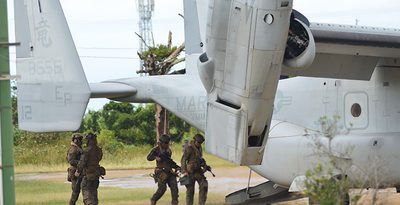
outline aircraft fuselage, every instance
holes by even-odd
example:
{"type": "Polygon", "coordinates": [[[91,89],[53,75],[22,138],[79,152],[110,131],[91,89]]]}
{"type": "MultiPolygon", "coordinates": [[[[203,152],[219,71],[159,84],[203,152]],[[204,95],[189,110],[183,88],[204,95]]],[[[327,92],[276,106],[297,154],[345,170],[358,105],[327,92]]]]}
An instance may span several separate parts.
{"type": "Polygon", "coordinates": [[[273,121],[264,154],[264,160],[261,166],[253,166],[252,168],[265,177],[281,185],[289,187],[295,178],[314,168],[319,163],[324,164],[326,169],[331,168],[327,162],[333,157],[343,164],[342,169],[357,182],[362,182],[366,186],[398,186],[400,182],[400,156],[396,151],[400,145],[400,102],[399,83],[400,71],[394,68],[383,68],[377,67],[370,81],[343,80],[319,78],[306,78],[300,77],[281,80],[279,84],[274,109],[273,121]],[[331,141],[332,153],[330,158],[315,146],[319,143],[327,144],[329,140],[315,131],[321,131],[321,124],[317,121],[324,116],[328,118],[339,117],[337,124],[338,131],[331,141]],[[370,183],[380,183],[374,185],[370,183]]]}
{"type": "MultiPolygon", "coordinates": [[[[327,140],[319,134],[321,125],[318,121],[322,117],[332,118],[338,116],[337,128],[341,131],[332,141],[335,157],[349,165],[346,174],[366,183],[374,177],[379,178],[380,186],[391,186],[400,185],[400,156],[395,149],[400,146],[400,98],[400,84],[398,80],[400,76],[400,71],[393,68],[383,68],[377,67],[370,81],[328,79],[324,78],[296,77],[283,80],[279,82],[274,105],[274,112],[269,135],[264,152],[264,160],[260,166],[250,166],[256,172],[282,186],[289,187],[296,177],[303,176],[306,171],[311,169],[319,163],[326,164],[329,158],[323,155],[316,148],[315,143],[321,141],[326,144],[327,140]],[[380,175],[371,176],[376,169],[380,175]]],[[[147,93],[139,93],[133,97],[117,100],[136,102],[149,102],[153,99],[199,129],[204,130],[206,122],[206,93],[200,85],[198,78],[194,75],[189,77],[185,76],[168,76],[173,78],[155,77],[130,79],[116,80],[143,90],[147,90],[147,93]],[[182,82],[182,86],[175,83],[182,82]]],[[[227,122],[221,122],[221,127],[227,122]]]]}

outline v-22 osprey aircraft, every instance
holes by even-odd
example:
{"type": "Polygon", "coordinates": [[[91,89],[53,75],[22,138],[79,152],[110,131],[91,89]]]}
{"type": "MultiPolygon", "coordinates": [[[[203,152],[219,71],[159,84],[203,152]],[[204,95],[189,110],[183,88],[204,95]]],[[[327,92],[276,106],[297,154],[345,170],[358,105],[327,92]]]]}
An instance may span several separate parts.
{"type": "Polygon", "coordinates": [[[397,187],[400,191],[400,153],[396,151],[400,144],[400,30],[383,28],[316,23],[310,23],[306,17],[292,8],[293,0],[184,0],[186,59],[186,73],[181,75],[149,76],[109,80],[99,83],[88,83],[59,1],[55,0],[15,0],[16,40],[22,44],[17,49],[18,101],[19,125],[21,129],[38,132],[59,131],[69,131],[79,129],[89,98],[107,98],[121,102],[144,103],[156,102],[197,128],[205,132],[208,152],[237,164],[248,166],[269,181],[262,184],[230,194],[226,198],[227,204],[266,204],[293,197],[292,193],[304,190],[305,171],[312,169],[319,163],[328,164],[332,156],[347,167],[346,177],[362,179],[366,187],[370,186],[372,168],[380,182],[379,187],[397,187]],[[330,139],[318,120],[323,116],[339,116],[335,130],[346,130],[334,133],[330,139]],[[329,156],[322,154],[317,147],[329,147],[329,156]]]}

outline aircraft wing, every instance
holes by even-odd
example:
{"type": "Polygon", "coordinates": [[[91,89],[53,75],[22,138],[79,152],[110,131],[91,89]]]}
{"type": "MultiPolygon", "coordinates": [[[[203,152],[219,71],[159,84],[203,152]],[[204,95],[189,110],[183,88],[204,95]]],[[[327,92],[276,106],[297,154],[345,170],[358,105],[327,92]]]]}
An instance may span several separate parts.
{"type": "Polygon", "coordinates": [[[363,80],[369,80],[376,66],[384,67],[391,66],[400,67],[400,63],[398,63],[400,59],[400,30],[396,29],[381,28],[361,26],[316,23],[312,23],[308,25],[315,42],[315,58],[311,65],[307,67],[295,68],[288,66],[284,64],[282,68],[282,75],[293,76],[303,76],[316,77],[363,80]]]}

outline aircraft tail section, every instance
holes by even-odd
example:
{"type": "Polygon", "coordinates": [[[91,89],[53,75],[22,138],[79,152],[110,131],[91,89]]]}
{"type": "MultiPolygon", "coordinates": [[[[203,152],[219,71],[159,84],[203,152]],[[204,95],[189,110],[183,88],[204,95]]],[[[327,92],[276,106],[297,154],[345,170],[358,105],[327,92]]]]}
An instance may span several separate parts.
{"type": "Polygon", "coordinates": [[[254,165],[261,164],[263,157],[263,152],[267,141],[273,109],[273,105],[286,46],[292,8],[292,0],[272,1],[255,0],[251,1],[210,1],[206,37],[206,52],[199,57],[199,76],[207,92],[206,150],[211,153],[240,165],[254,165]]]}
{"type": "Polygon", "coordinates": [[[60,4],[58,0],[15,0],[16,41],[21,42],[21,46],[17,47],[17,74],[21,77],[18,81],[18,101],[19,125],[20,129],[39,132],[56,131],[67,131],[79,129],[90,95],[90,89],[87,81],[77,52],[60,4]]]}

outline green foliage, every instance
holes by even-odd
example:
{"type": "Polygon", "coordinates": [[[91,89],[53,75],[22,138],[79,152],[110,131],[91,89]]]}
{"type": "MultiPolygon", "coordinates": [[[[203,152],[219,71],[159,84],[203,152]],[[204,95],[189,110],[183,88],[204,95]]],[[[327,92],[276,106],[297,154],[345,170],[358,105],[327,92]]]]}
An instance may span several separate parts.
{"type": "MultiPolygon", "coordinates": [[[[125,117],[125,119],[121,119],[122,115],[123,114],[124,114],[128,115],[133,113],[133,105],[129,103],[119,103],[112,101],[103,106],[103,108],[101,112],[101,115],[104,121],[104,126],[103,128],[110,130],[115,130],[121,128],[120,122],[126,120],[130,120],[125,117]]],[[[126,126],[127,122],[121,126],[126,126]]]]}
{"type": "MultiPolygon", "coordinates": [[[[314,135],[311,135],[314,145],[316,149],[314,154],[320,157],[320,159],[325,159],[325,168],[322,164],[318,164],[314,169],[306,171],[306,178],[304,183],[305,187],[304,195],[309,197],[311,202],[323,205],[339,205],[349,203],[349,189],[357,185],[356,181],[352,181],[347,177],[348,169],[348,163],[345,159],[351,158],[350,154],[353,150],[351,145],[348,145],[340,149],[336,146],[332,144],[334,138],[339,135],[346,134],[347,131],[343,131],[343,127],[339,126],[340,116],[334,116],[330,118],[323,116],[318,121],[321,130],[317,130],[314,135]]],[[[359,198],[356,194],[352,201],[356,203],[359,198]]]]}
{"type": "Polygon", "coordinates": [[[310,198],[311,202],[317,203],[321,205],[340,205],[344,204],[348,199],[348,193],[352,185],[348,178],[344,176],[338,175],[334,175],[332,169],[325,170],[321,164],[318,164],[315,168],[306,172],[305,189],[304,195],[310,198]]]}
{"type": "MultiPolygon", "coordinates": [[[[102,163],[117,168],[149,168],[155,165],[151,162],[147,162],[146,157],[152,146],[156,144],[155,121],[155,105],[151,104],[134,106],[129,103],[124,103],[110,102],[104,106],[102,110],[96,111],[90,110],[85,116],[80,130],[78,131],[83,133],[94,132],[98,134],[98,141],[104,152],[104,157],[102,163]]],[[[66,154],[71,142],[71,132],[57,133],[35,133],[23,131],[17,128],[17,121],[14,121],[14,127],[15,163],[17,170],[31,170],[35,171],[58,170],[64,170],[66,163],[66,154]]],[[[181,155],[180,148],[180,143],[182,139],[190,139],[199,131],[183,121],[174,115],[170,114],[170,129],[173,142],[178,143],[173,146],[178,147],[176,155],[178,162],[181,155]]],[[[13,113],[16,119],[17,113],[15,97],[13,113]]]]}
{"type": "MultiPolygon", "coordinates": [[[[66,137],[53,144],[48,144],[47,146],[22,144],[15,147],[15,159],[16,173],[36,172],[65,171],[68,166],[66,159],[67,150],[70,148],[70,136],[64,136],[66,137]]],[[[99,146],[101,146],[103,150],[103,158],[100,164],[109,170],[114,169],[152,169],[155,165],[155,161],[147,161],[146,157],[153,146],[149,145],[128,145],[121,143],[112,141],[112,132],[107,131],[98,135],[99,146]]],[[[235,165],[224,160],[206,153],[205,153],[204,157],[212,167],[228,167],[235,165]]],[[[173,143],[171,147],[173,153],[172,158],[179,163],[182,155],[182,143],[173,143]]]]}
{"type": "MultiPolygon", "coordinates": [[[[134,107],[131,103],[119,103],[112,101],[104,105],[103,109],[98,111],[89,111],[85,116],[83,125],[85,133],[90,131],[99,133],[102,133],[105,129],[107,134],[114,133],[110,135],[119,142],[130,145],[135,144],[155,144],[155,132],[154,127],[155,121],[154,116],[155,114],[154,109],[154,105],[150,105],[134,107]]],[[[115,142],[112,146],[116,146],[115,142]]]]}
{"type": "MultiPolygon", "coordinates": [[[[184,137],[185,133],[186,133],[190,132],[191,126],[187,123],[175,115],[169,112],[169,120],[170,132],[171,140],[175,142],[181,142],[184,137]]],[[[192,136],[194,136],[193,134],[192,136]]]]}
{"type": "MultiPolygon", "coordinates": [[[[83,123],[83,132],[90,132],[103,133],[103,130],[108,131],[104,133],[109,134],[119,142],[129,145],[153,145],[156,143],[155,120],[155,105],[153,104],[134,106],[129,103],[119,103],[111,101],[111,102],[104,105],[103,109],[98,111],[89,111],[85,116],[83,123]]],[[[172,141],[179,142],[191,131],[191,126],[187,123],[177,117],[176,115],[169,113],[170,132],[172,141]]],[[[117,146],[115,144],[111,146],[117,146]]]]}
{"type": "Polygon", "coordinates": [[[71,139],[71,133],[35,133],[20,131],[18,145],[14,149],[14,155],[16,167],[23,164],[50,165],[54,165],[64,163],[66,159],[66,155],[71,139]]]}
{"type": "Polygon", "coordinates": [[[17,103],[17,98],[16,94],[17,90],[16,83],[15,81],[11,81],[11,95],[12,111],[12,121],[14,125],[18,125],[18,120],[17,103]]]}
{"type": "Polygon", "coordinates": [[[114,154],[117,150],[122,148],[124,146],[123,143],[117,141],[115,137],[115,133],[113,131],[104,129],[105,130],[101,130],[101,131],[97,138],[98,143],[100,147],[102,147],[103,150],[111,154],[114,154]]]}
{"type": "Polygon", "coordinates": [[[101,113],[97,111],[89,110],[87,114],[85,116],[83,120],[83,130],[89,131],[95,133],[99,133],[101,129],[100,126],[101,113]]]}
{"type": "Polygon", "coordinates": [[[147,58],[150,55],[155,55],[155,61],[160,62],[164,60],[174,52],[177,48],[176,46],[172,47],[173,48],[168,48],[168,46],[161,44],[158,45],[154,47],[149,47],[149,49],[140,54],[140,58],[143,59],[147,58]]]}

